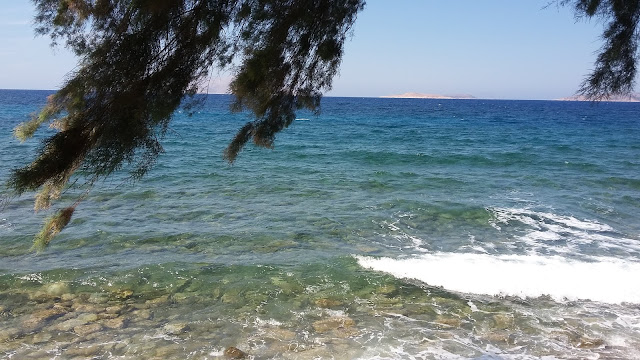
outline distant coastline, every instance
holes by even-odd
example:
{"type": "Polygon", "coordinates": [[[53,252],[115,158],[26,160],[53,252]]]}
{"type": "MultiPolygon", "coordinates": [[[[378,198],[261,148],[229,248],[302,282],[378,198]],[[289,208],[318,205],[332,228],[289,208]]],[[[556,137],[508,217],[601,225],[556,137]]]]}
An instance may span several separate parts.
{"type": "Polygon", "coordinates": [[[381,98],[393,98],[416,99],[475,99],[477,98],[469,94],[451,95],[430,94],[426,94],[411,92],[401,94],[381,96],[381,98]]]}
{"type": "MultiPolygon", "coordinates": [[[[640,102],[640,93],[633,93],[625,96],[614,96],[600,99],[599,101],[620,102],[640,102]]],[[[582,95],[575,95],[573,96],[556,99],[554,100],[558,101],[593,101],[589,99],[582,95]]]]}

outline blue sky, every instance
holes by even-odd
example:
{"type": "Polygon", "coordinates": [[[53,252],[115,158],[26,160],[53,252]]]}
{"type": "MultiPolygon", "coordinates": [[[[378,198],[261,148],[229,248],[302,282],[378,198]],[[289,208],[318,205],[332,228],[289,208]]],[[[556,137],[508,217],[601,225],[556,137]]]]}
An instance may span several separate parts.
{"type": "MultiPolygon", "coordinates": [[[[378,96],[410,92],[446,94],[469,94],[482,98],[525,99],[551,99],[572,95],[591,68],[600,44],[601,23],[592,20],[576,22],[571,8],[560,8],[554,5],[544,8],[551,0],[529,0],[525,1],[503,0],[447,0],[369,0],[366,9],[361,13],[353,30],[353,36],[346,46],[339,77],[335,79],[333,88],[327,96],[378,96]]],[[[2,1],[0,18],[0,88],[53,89],[59,87],[66,73],[76,65],[76,59],[64,47],[50,48],[48,38],[35,37],[32,26],[33,6],[28,0],[2,1]]],[[[211,92],[224,91],[226,75],[212,78],[211,92]]]]}

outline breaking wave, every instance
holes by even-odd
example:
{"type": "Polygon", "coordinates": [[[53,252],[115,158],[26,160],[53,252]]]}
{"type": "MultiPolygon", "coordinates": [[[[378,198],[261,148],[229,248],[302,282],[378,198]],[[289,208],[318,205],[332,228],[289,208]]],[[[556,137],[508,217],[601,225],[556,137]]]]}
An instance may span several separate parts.
{"type": "Polygon", "coordinates": [[[466,293],[481,294],[496,296],[515,296],[523,298],[535,298],[547,295],[558,301],[579,299],[610,303],[640,303],[640,284],[636,281],[640,276],[640,262],[614,258],[603,257],[593,258],[588,261],[572,260],[557,256],[521,255],[499,255],[456,253],[436,253],[420,255],[410,258],[399,259],[356,256],[357,261],[362,267],[387,273],[399,278],[418,280],[432,286],[442,287],[448,290],[466,293]]]}

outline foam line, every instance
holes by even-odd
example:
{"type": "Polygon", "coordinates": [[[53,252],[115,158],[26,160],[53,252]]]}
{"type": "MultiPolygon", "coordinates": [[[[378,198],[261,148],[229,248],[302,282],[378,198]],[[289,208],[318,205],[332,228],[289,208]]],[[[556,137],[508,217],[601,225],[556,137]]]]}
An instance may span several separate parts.
{"type": "Polygon", "coordinates": [[[547,294],[558,301],[584,299],[609,303],[640,303],[640,262],[636,261],[605,257],[593,258],[588,262],[567,259],[559,256],[519,255],[499,255],[456,253],[436,253],[401,259],[355,256],[359,264],[365,268],[388,273],[398,278],[415,279],[432,286],[439,286],[452,291],[499,296],[516,296],[524,298],[534,298],[547,294]]]}

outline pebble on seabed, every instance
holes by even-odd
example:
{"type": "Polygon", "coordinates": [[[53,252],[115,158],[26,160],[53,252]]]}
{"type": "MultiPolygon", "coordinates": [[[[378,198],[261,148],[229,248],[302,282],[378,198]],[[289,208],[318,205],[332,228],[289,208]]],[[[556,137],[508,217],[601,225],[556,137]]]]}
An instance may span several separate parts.
{"type": "Polygon", "coordinates": [[[234,347],[229,347],[224,351],[224,355],[229,358],[234,359],[242,359],[246,357],[246,353],[245,353],[239,349],[234,347]]]}
{"type": "Polygon", "coordinates": [[[185,323],[168,323],[170,324],[166,324],[163,328],[165,332],[166,333],[170,335],[176,335],[181,334],[189,330],[189,326],[185,323]]]}
{"type": "Polygon", "coordinates": [[[332,317],[315,321],[313,325],[314,330],[318,333],[324,333],[341,328],[351,328],[355,326],[355,321],[349,317],[343,316],[335,316],[337,317],[332,317]]]}

